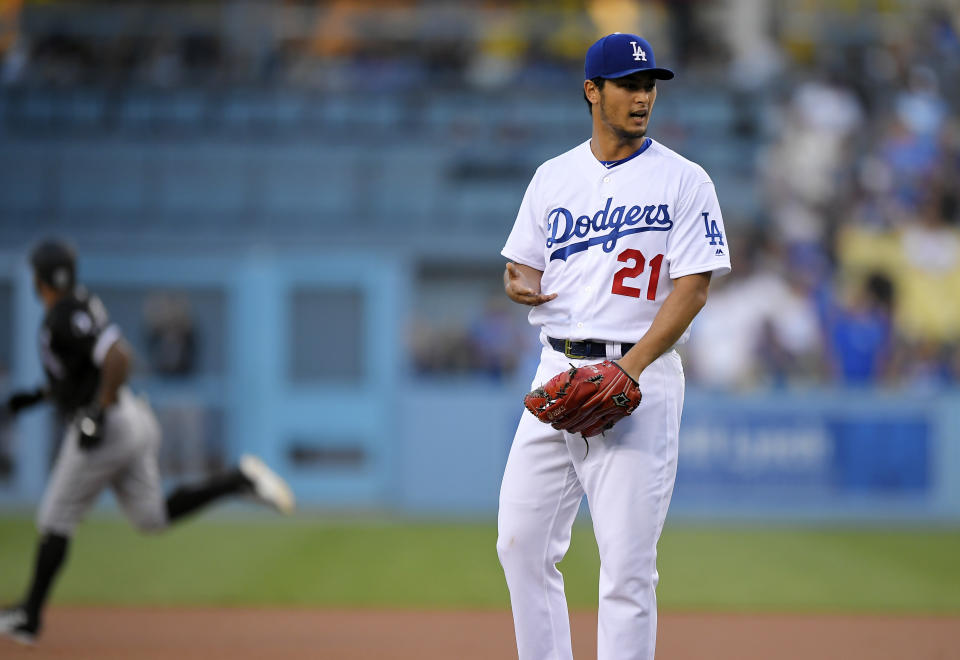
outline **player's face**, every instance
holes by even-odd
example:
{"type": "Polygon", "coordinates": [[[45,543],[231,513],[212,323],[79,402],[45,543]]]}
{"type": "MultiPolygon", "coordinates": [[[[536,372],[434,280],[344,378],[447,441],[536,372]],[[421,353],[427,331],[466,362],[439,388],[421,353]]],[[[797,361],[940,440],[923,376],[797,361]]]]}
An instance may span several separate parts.
{"type": "Polygon", "coordinates": [[[621,139],[637,139],[645,136],[651,112],[657,95],[656,80],[651,73],[639,72],[622,78],[607,80],[599,93],[599,104],[595,108],[599,120],[621,139]]]}
{"type": "Polygon", "coordinates": [[[34,287],[37,298],[42,302],[45,308],[49,309],[57,299],[58,294],[56,290],[46,284],[35,273],[34,278],[34,287]]]}

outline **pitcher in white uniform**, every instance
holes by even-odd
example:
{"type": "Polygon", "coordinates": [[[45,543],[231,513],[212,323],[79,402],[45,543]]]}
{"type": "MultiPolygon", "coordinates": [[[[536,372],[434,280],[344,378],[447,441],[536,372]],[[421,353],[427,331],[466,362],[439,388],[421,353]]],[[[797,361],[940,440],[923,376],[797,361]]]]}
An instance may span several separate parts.
{"type": "Polygon", "coordinates": [[[613,359],[638,382],[643,398],[638,408],[606,433],[589,439],[554,429],[525,413],[517,429],[501,485],[497,549],[511,595],[519,660],[569,660],[572,656],[569,621],[562,576],[556,566],[568,549],[572,526],[582,498],[586,494],[600,553],[598,660],[648,660],[654,658],[656,635],[656,549],[674,486],[685,379],[676,347],[688,338],[690,323],[706,302],[711,275],[729,273],[730,261],[715,186],[703,168],[645,136],[657,94],[656,81],[673,79],[673,71],[657,67],[651,45],[638,35],[615,33],[598,40],[586,53],[584,92],[592,117],[591,139],[540,166],[529,185],[502,255],[509,260],[504,275],[505,292],[513,301],[531,306],[529,322],[540,328],[541,360],[532,388],[566,368],[613,359]]]}

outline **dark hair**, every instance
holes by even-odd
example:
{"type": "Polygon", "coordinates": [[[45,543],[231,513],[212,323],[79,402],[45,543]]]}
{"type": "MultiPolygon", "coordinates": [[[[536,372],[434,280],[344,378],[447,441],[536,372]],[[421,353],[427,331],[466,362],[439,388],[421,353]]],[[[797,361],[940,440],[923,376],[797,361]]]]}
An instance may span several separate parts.
{"type": "Polygon", "coordinates": [[[73,248],[66,243],[57,239],[47,239],[35,246],[30,255],[30,262],[35,275],[40,281],[57,290],[64,291],[72,289],[76,281],[76,257],[73,248]]]}
{"type": "MultiPolygon", "coordinates": [[[[589,80],[596,85],[598,89],[602,89],[605,83],[605,79],[601,77],[596,77],[589,80]]],[[[592,115],[592,104],[586,95],[585,90],[583,95],[584,99],[587,103],[590,114],[592,115]]]]}

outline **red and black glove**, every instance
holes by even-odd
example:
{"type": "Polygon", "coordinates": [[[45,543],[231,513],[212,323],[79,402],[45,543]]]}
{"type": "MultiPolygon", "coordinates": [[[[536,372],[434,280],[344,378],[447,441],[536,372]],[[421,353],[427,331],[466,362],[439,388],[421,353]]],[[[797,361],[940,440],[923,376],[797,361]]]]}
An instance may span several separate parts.
{"type": "Polygon", "coordinates": [[[542,422],[550,424],[556,429],[581,434],[587,439],[611,428],[622,418],[632,413],[640,403],[642,396],[637,383],[615,362],[607,360],[597,364],[571,368],[554,376],[544,385],[528,393],[524,400],[526,408],[542,422]]]}

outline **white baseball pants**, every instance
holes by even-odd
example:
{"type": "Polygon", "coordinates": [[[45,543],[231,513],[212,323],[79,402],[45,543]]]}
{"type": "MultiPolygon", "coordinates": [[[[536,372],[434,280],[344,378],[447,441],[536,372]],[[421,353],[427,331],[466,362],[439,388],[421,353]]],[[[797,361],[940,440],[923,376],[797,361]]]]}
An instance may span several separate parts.
{"type": "MultiPolygon", "coordinates": [[[[556,566],[569,548],[572,526],[584,493],[587,499],[601,558],[598,624],[598,660],[650,660],[654,659],[657,621],[655,588],[657,584],[656,549],[673,490],[676,472],[678,435],[684,392],[684,377],[679,355],[671,350],[650,365],[638,379],[643,398],[637,409],[604,435],[589,438],[589,453],[583,437],[558,431],[524,411],[508,458],[500,494],[497,549],[510,592],[519,660],[572,660],[568,612],[562,576],[556,566]]],[[[569,366],[572,360],[551,348],[544,348],[533,386],[538,386],[569,366]]],[[[575,367],[600,361],[593,359],[572,361],[575,367]]]]}

